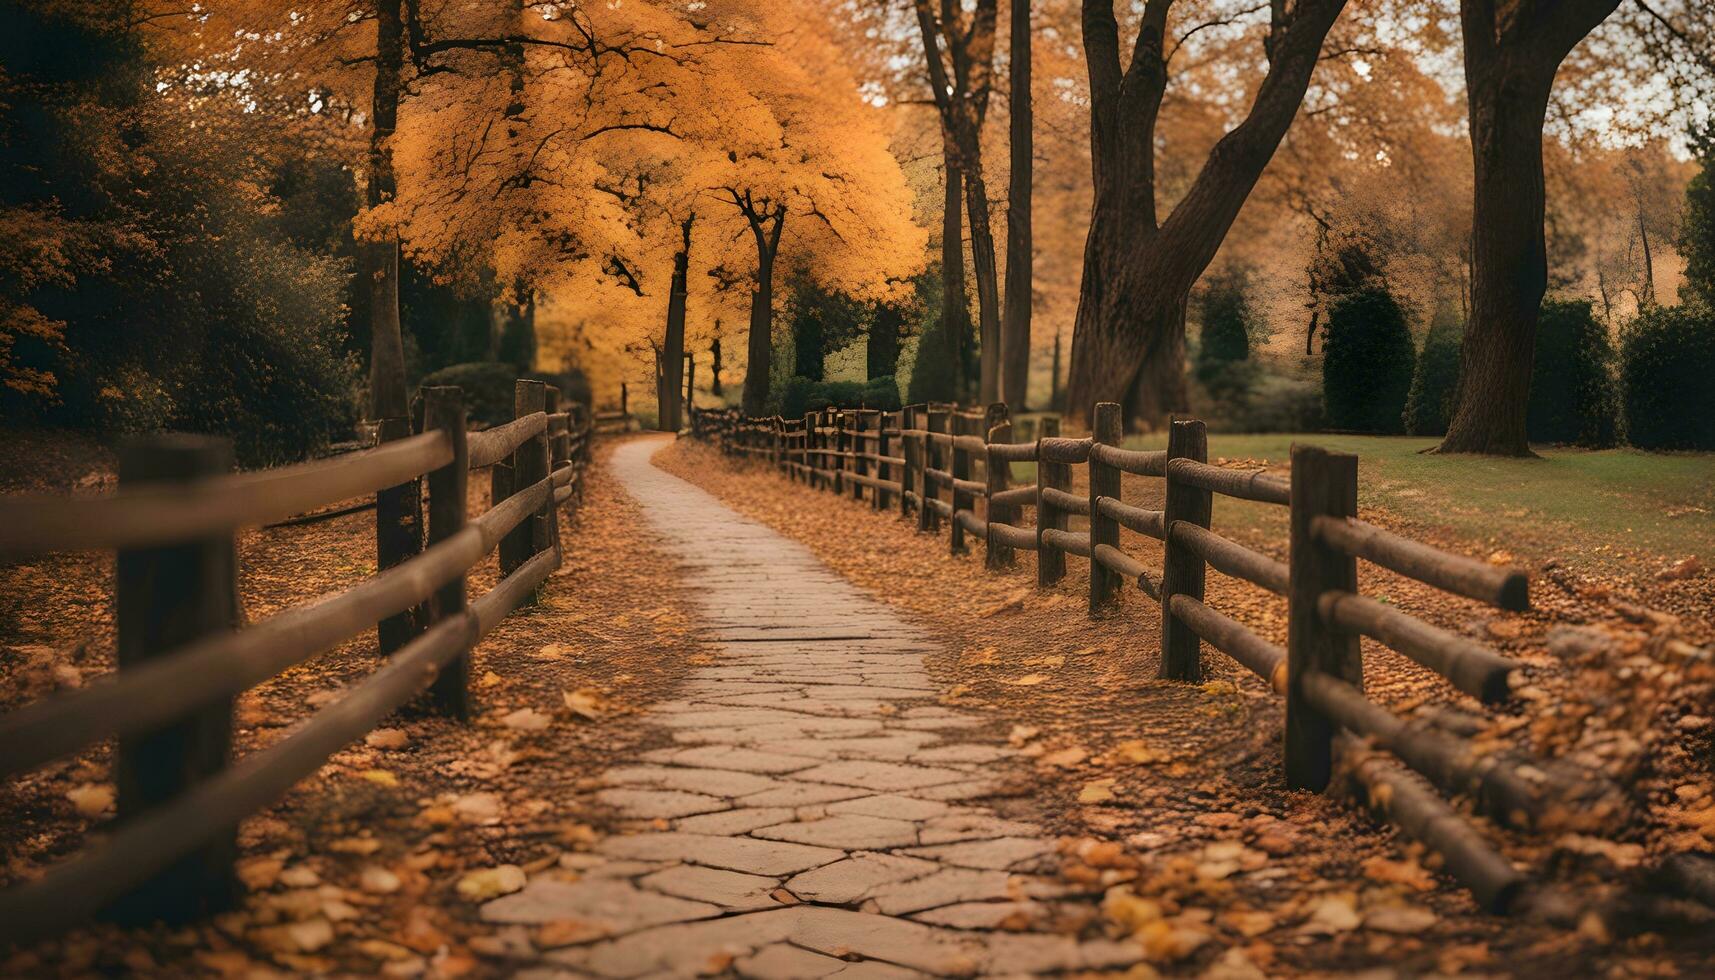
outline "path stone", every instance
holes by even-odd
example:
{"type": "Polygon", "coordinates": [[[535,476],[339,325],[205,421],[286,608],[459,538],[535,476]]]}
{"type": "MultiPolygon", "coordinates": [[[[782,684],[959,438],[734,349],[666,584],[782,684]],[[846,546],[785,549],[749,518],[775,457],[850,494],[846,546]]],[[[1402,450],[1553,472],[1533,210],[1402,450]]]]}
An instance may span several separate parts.
{"type": "Polygon", "coordinates": [[[1050,866],[1055,842],[1038,827],[995,814],[986,799],[1011,792],[1006,773],[1017,751],[996,738],[979,736],[984,718],[937,703],[941,692],[922,662],[936,648],[912,625],[839,578],[803,547],[727,509],[710,495],[649,465],[648,457],[663,440],[637,440],[615,449],[613,469],[696,589],[691,594],[716,656],[694,667],[679,691],[644,717],[659,727],[661,748],[614,760],[595,799],[659,829],[607,837],[591,853],[566,855],[562,870],[540,873],[522,891],[484,904],[482,918],[496,923],[590,922],[592,942],[542,952],[528,975],[544,977],[687,977],[728,972],[752,979],[912,980],[927,976],[1021,975],[1121,969],[1142,960],[1139,944],[1014,931],[1051,922],[1067,888],[1031,873],[1050,866]],[[575,883],[552,876],[582,874],[575,883]]]}

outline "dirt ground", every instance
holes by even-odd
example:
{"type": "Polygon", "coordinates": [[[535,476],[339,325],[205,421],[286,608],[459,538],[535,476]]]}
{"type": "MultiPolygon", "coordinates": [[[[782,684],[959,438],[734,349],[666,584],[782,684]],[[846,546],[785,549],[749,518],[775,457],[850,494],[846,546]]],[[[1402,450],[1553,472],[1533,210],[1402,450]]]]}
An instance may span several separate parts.
{"type": "MultiPolygon", "coordinates": [[[[1524,833],[1475,822],[1515,863],[1579,897],[1557,921],[1487,916],[1416,843],[1338,799],[1282,789],[1279,699],[1241,667],[1205,648],[1206,684],[1156,681],[1160,606],[1135,590],[1101,620],[1087,616],[1087,562],[1068,555],[1068,577],[1055,588],[1037,590],[1033,558],[1025,553],[1010,572],[987,572],[980,542],[966,555],[949,555],[947,535],[920,534],[895,512],[808,488],[762,466],[733,460],[683,439],[656,457],[656,464],[711,491],[729,506],[803,543],[850,581],[913,615],[949,652],[930,661],[960,709],[984,711],[1037,761],[1010,804],[1066,836],[1066,875],[1128,886],[1109,898],[1109,917],[1151,924],[1140,932],[1163,972],[1243,976],[1392,969],[1402,975],[1519,973],[1553,968],[1576,975],[1706,975],[1715,959],[1715,927],[1635,914],[1646,868],[1667,854],[1711,852],[1715,837],[1710,775],[1711,676],[1654,652],[1668,635],[1706,643],[1708,579],[1639,585],[1635,574],[1570,576],[1551,564],[1532,570],[1534,609],[1525,615],[1499,612],[1366,567],[1363,590],[1444,627],[1475,636],[1527,664],[1514,703],[1486,711],[1479,746],[1524,748],[1598,771],[1620,784],[1637,811],[1605,826],[1524,833]],[[1630,638],[1618,651],[1570,663],[1552,655],[1544,643],[1550,628],[1567,623],[1592,625],[1630,638]]],[[[1482,710],[1428,671],[1366,639],[1365,680],[1369,697],[1402,713],[1438,703],[1482,710]]],[[[1211,572],[1209,602],[1278,644],[1285,642],[1285,601],[1211,572]]],[[[1284,560],[1284,539],[1256,520],[1224,529],[1217,503],[1215,529],[1284,560]]],[[[1159,481],[1126,477],[1127,501],[1159,507],[1159,481]]],[[[1124,531],[1124,549],[1159,569],[1160,545],[1124,531]]],[[[1457,540],[1431,537],[1432,543],[1501,562],[1514,560],[1457,540]]],[[[1365,512],[1372,523],[1397,525],[1394,515],[1365,512]]]]}
{"type": "MultiPolygon", "coordinates": [[[[700,648],[672,569],[656,551],[631,502],[597,459],[581,506],[563,527],[566,562],[547,582],[541,603],[515,612],[477,647],[472,665],[478,716],[468,725],[407,712],[338,754],[276,804],[241,825],[243,900],[240,908],[199,927],[128,930],[98,925],[0,956],[0,976],[142,976],[318,974],[454,977],[500,975],[509,946],[525,940],[476,921],[476,905],[462,891],[500,865],[536,870],[599,839],[610,819],[588,802],[593,777],[617,754],[649,747],[636,715],[668,691],[700,648]]],[[[112,555],[64,555],[0,568],[0,710],[82,684],[113,668],[112,555]]],[[[112,818],[109,746],[104,745],[0,784],[0,884],[25,880],[73,854],[112,818]]],[[[249,531],[240,537],[242,601],[249,621],[353,584],[374,572],[373,514],[361,513],[306,526],[249,531]]],[[[373,670],[377,657],[372,630],[252,691],[238,702],[235,755],[242,756],[274,742],[373,670]]],[[[14,478],[12,488],[101,487],[100,459],[29,480],[14,478]]],[[[492,557],[471,575],[472,598],[493,586],[497,571],[492,557]]],[[[488,480],[480,472],[471,479],[471,513],[487,509],[488,480]]]]}

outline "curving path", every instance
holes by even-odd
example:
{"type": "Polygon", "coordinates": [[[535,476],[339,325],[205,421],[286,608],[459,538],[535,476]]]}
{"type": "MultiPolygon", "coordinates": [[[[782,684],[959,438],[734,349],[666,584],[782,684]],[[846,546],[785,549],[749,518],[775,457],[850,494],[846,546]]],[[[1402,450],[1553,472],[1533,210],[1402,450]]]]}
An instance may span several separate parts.
{"type": "Polygon", "coordinates": [[[598,797],[644,830],[607,838],[592,854],[570,856],[565,870],[536,877],[521,891],[487,903],[481,913],[492,922],[542,924],[566,945],[543,954],[531,977],[688,976],[730,972],[749,978],[887,978],[929,975],[1039,974],[1123,967],[1140,959],[1137,943],[1085,942],[1044,931],[1063,888],[1051,875],[1055,843],[1034,826],[1002,819],[980,804],[1009,748],[965,736],[979,720],[940,705],[922,658],[931,648],[913,628],[836,576],[802,546],[728,509],[710,494],[649,464],[666,439],[628,442],[613,452],[612,467],[677,560],[720,655],[692,672],[677,700],[657,704],[646,719],[668,731],[673,746],[615,762],[598,797]]]}

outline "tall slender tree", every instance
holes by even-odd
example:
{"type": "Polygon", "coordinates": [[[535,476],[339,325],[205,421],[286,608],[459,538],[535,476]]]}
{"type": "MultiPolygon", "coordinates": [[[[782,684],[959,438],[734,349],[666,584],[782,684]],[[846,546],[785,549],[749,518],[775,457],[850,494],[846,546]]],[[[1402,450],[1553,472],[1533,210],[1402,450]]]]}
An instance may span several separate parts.
{"type": "Polygon", "coordinates": [[[1618,7],[1619,0],[1529,0],[1503,5],[1495,0],[1461,0],[1461,20],[1474,171],[1471,310],[1462,350],[1460,381],[1452,419],[1438,451],[1529,456],[1526,422],[1537,320],[1548,277],[1542,137],[1552,84],[1561,63],[1576,44],[1618,7]]]}
{"type": "Polygon", "coordinates": [[[1033,284],[1033,247],[1032,218],[1034,162],[1031,45],[1031,0],[1011,0],[1009,53],[1010,163],[1007,226],[1005,301],[1001,331],[1001,392],[1012,413],[1025,410],[1028,383],[1033,284]]]}
{"type": "MultiPolygon", "coordinates": [[[[1000,398],[1001,327],[997,264],[980,136],[992,92],[997,0],[976,0],[970,12],[957,0],[940,0],[938,10],[932,0],[914,0],[929,85],[941,120],[947,183],[947,211],[954,211],[954,176],[962,183],[964,209],[969,218],[972,264],[977,286],[980,359],[979,399],[986,404],[1000,398]]],[[[962,303],[962,289],[956,294],[949,288],[944,304],[962,303]]],[[[944,228],[943,252],[944,276],[946,271],[949,221],[944,228]]],[[[946,321],[948,329],[960,325],[946,321]]]]}

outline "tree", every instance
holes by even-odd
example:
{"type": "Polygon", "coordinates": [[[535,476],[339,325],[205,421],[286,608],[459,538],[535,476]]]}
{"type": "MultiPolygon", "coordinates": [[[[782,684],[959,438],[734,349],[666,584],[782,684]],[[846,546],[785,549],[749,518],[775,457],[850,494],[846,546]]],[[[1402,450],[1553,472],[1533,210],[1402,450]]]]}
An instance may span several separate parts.
{"type": "Polygon", "coordinates": [[[1215,254],[1245,200],[1296,115],[1325,39],[1346,0],[1300,0],[1296,4],[1273,3],[1264,49],[1269,64],[1244,119],[1217,142],[1193,182],[1165,220],[1157,220],[1155,127],[1168,81],[1168,64],[1175,49],[1167,46],[1171,0],[1150,0],[1144,7],[1129,65],[1122,66],[1118,25],[1111,0],[1083,0],[1084,50],[1090,78],[1092,167],[1095,190],[1074,334],[1068,403],[1076,414],[1098,401],[1120,401],[1128,407],[1127,416],[1156,420],[1184,404],[1184,316],[1188,293],[1215,254]]]}
{"type": "Polygon", "coordinates": [[[1032,222],[1034,158],[1031,34],[1031,0],[1010,0],[1009,76],[1010,168],[1008,197],[1005,302],[1000,333],[1001,393],[1014,415],[1025,410],[1029,375],[1033,289],[1033,245],[1032,222]]]}
{"type": "Polygon", "coordinates": [[[1707,307],[1715,308],[1715,120],[1691,133],[1691,144],[1698,163],[1698,170],[1686,187],[1680,234],[1680,250],[1686,263],[1679,296],[1683,302],[1699,301],[1707,307]]]}
{"type": "Polygon", "coordinates": [[[1241,267],[1232,267],[1210,277],[1203,294],[1200,313],[1201,331],[1196,360],[1197,378],[1211,394],[1221,397],[1232,393],[1234,388],[1242,386],[1238,373],[1250,357],[1250,335],[1254,327],[1254,317],[1248,302],[1248,273],[1241,267]]]}
{"type": "MultiPolygon", "coordinates": [[[[955,192],[962,185],[964,209],[970,218],[971,249],[978,296],[980,356],[980,401],[985,404],[999,400],[1002,347],[997,270],[981,144],[981,133],[992,91],[997,0],[976,0],[970,13],[955,0],[941,0],[938,12],[930,0],[913,0],[924,51],[927,78],[943,129],[947,215],[944,219],[943,274],[957,269],[957,279],[962,280],[962,256],[948,255],[948,240],[957,242],[958,201],[955,192]]],[[[944,303],[962,302],[962,281],[945,281],[944,303]]],[[[956,318],[943,313],[943,328],[956,318]]]]}
{"type": "Polygon", "coordinates": [[[1328,425],[1333,429],[1395,434],[1403,429],[1402,418],[1413,378],[1415,351],[1404,312],[1384,285],[1374,284],[1346,295],[1331,307],[1323,364],[1323,387],[1328,425]]]}
{"type": "Polygon", "coordinates": [[[1526,420],[1537,318],[1548,280],[1542,140],[1544,122],[1556,72],[1571,49],[1617,7],[1619,0],[1570,0],[1502,5],[1492,0],[1461,0],[1461,21],[1474,172],[1471,311],[1463,347],[1460,384],[1452,420],[1438,451],[1529,456],[1526,420]]]}
{"type": "Polygon", "coordinates": [[[1527,430],[1531,441],[1576,444],[1596,448],[1610,447],[1617,441],[1617,408],[1613,371],[1615,356],[1607,328],[1595,317],[1590,300],[1548,300],[1541,310],[1527,415],[1527,430]]]}

